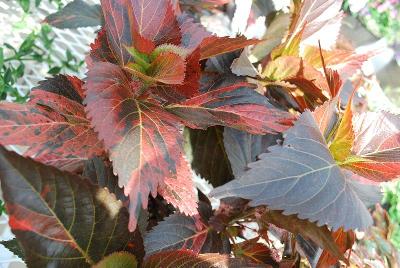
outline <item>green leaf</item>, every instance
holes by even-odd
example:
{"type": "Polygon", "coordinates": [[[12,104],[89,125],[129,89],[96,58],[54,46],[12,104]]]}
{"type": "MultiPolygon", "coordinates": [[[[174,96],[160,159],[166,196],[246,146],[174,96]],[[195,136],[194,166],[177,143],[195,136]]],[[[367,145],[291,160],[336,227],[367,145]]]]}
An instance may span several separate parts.
{"type": "Polygon", "coordinates": [[[21,55],[25,55],[27,54],[31,51],[35,41],[37,37],[35,33],[33,32],[27,36],[19,48],[19,53],[21,57],[21,55]]]}
{"type": "Polygon", "coordinates": [[[105,189],[97,187],[78,176],[39,163],[0,148],[0,179],[9,219],[10,227],[24,250],[26,258],[26,262],[29,267],[88,267],[103,259],[103,257],[113,252],[125,250],[133,239],[133,234],[128,232],[128,212],[116,198],[105,189]]]}
{"type": "Polygon", "coordinates": [[[30,6],[30,0],[18,0],[19,3],[25,13],[29,12],[30,6]]]}
{"type": "Polygon", "coordinates": [[[2,47],[0,47],[0,72],[3,67],[4,63],[4,51],[2,47]]]}
{"type": "Polygon", "coordinates": [[[62,69],[61,67],[57,66],[56,67],[52,67],[48,72],[49,74],[54,75],[59,74],[62,69]]]}
{"type": "Polygon", "coordinates": [[[17,239],[14,238],[14,239],[7,241],[1,241],[0,244],[1,244],[5,247],[15,255],[22,259],[23,260],[25,259],[25,255],[20,245],[17,240],[17,239]]]}
{"type": "Polygon", "coordinates": [[[136,268],[138,265],[135,256],[127,252],[116,252],[106,257],[100,262],[96,265],[95,264],[94,268],[136,268]]]}

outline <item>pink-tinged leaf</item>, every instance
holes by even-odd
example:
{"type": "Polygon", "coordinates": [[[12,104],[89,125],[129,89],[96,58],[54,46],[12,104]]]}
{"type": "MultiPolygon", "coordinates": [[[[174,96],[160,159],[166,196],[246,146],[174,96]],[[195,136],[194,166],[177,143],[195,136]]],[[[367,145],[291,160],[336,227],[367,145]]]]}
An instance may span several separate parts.
{"type": "Polygon", "coordinates": [[[166,43],[178,45],[181,43],[181,35],[179,25],[175,15],[174,10],[169,0],[126,0],[128,4],[126,8],[133,11],[135,20],[137,24],[139,34],[149,40],[151,40],[157,45],[166,44],[166,43]]]}
{"type": "Polygon", "coordinates": [[[97,138],[96,134],[92,129],[89,121],[86,117],[82,100],[83,95],[82,86],[82,82],[77,78],[65,76],[57,76],[57,77],[42,81],[38,87],[33,89],[31,95],[31,100],[26,104],[21,104],[2,102],[0,105],[0,144],[5,145],[14,145],[27,146],[26,156],[32,157],[41,162],[64,169],[72,171],[81,166],[84,161],[94,156],[103,154],[103,145],[97,138]]]}
{"type": "Polygon", "coordinates": [[[342,0],[304,0],[301,5],[301,9],[299,13],[295,14],[295,17],[291,19],[295,22],[295,26],[291,25],[291,35],[293,36],[300,32],[304,27],[304,31],[302,37],[303,43],[308,44],[317,45],[319,39],[324,48],[331,48],[335,43],[340,30],[343,14],[340,10],[342,5],[342,0]]]}
{"type": "Polygon", "coordinates": [[[167,106],[166,109],[180,118],[186,126],[193,128],[205,129],[211,126],[220,125],[231,127],[249,132],[255,134],[275,133],[284,131],[291,125],[291,121],[294,120],[294,116],[284,111],[277,109],[270,104],[266,98],[258,93],[246,83],[240,83],[234,85],[221,88],[196,96],[181,103],[167,106]]]}
{"type": "MultiPolygon", "coordinates": [[[[364,54],[356,54],[354,51],[338,49],[334,49],[330,50],[322,50],[322,53],[326,67],[327,68],[337,71],[339,74],[341,79],[345,80],[349,78],[359,70],[360,70],[364,62],[365,62],[375,54],[371,52],[364,54]]],[[[304,60],[316,68],[323,68],[323,64],[321,59],[321,55],[318,47],[312,46],[306,46],[304,50],[303,55],[304,60]]]]}
{"type": "Polygon", "coordinates": [[[181,41],[182,46],[188,49],[192,50],[197,48],[201,44],[204,39],[211,36],[211,33],[206,30],[202,25],[194,22],[192,18],[185,14],[179,16],[178,20],[179,22],[182,35],[182,43],[181,41]]]}
{"type": "Polygon", "coordinates": [[[243,36],[235,37],[237,38],[223,37],[211,36],[206,38],[202,42],[200,46],[201,59],[205,59],[237,50],[248,46],[257,44],[263,40],[251,39],[247,39],[243,36]]]}
{"type": "Polygon", "coordinates": [[[379,190],[373,185],[362,183],[357,175],[341,168],[332,157],[325,139],[321,132],[317,121],[310,111],[305,111],[294,126],[284,133],[285,140],[282,145],[268,147],[270,152],[259,156],[260,160],[249,165],[249,169],[239,178],[217,188],[212,192],[212,196],[220,198],[234,196],[252,200],[250,206],[266,205],[272,210],[283,210],[284,215],[297,214],[300,219],[307,219],[312,222],[316,222],[318,226],[327,225],[336,230],[343,226],[345,230],[354,229],[365,229],[373,222],[366,206],[380,200],[379,190]]]}
{"type": "MultiPolygon", "coordinates": [[[[131,83],[119,67],[108,63],[98,63],[88,73],[88,81],[86,87],[86,100],[88,113],[96,130],[110,152],[110,157],[113,162],[114,170],[119,175],[119,185],[125,187],[125,194],[130,196],[130,230],[134,230],[141,207],[147,208],[149,194],[155,197],[158,190],[168,191],[167,186],[171,186],[170,180],[174,180],[182,186],[191,184],[184,180],[190,180],[192,174],[183,152],[183,138],[181,134],[181,128],[176,117],[151,101],[146,102],[135,99],[135,91],[141,87],[138,83],[131,83]]],[[[189,189],[176,189],[171,194],[188,192],[191,196],[180,196],[175,199],[175,204],[179,204],[179,199],[187,201],[182,203],[182,213],[193,214],[193,209],[188,211],[188,207],[196,208],[194,188],[189,189]]]]}
{"type": "Polygon", "coordinates": [[[355,133],[355,140],[352,151],[354,158],[345,166],[362,176],[371,180],[379,182],[395,179],[400,176],[400,116],[389,112],[369,112],[354,116],[353,121],[353,125],[355,133]]]}

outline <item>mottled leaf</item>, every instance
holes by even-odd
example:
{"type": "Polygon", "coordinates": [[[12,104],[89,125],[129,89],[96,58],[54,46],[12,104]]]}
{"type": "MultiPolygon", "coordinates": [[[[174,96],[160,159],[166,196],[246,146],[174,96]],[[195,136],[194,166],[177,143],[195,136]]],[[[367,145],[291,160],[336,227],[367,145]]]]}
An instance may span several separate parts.
{"type": "Polygon", "coordinates": [[[82,86],[82,82],[77,78],[65,76],[58,76],[53,78],[40,82],[38,87],[34,88],[31,93],[31,98],[27,104],[22,104],[2,102],[0,106],[0,144],[5,145],[16,145],[27,146],[26,156],[32,157],[41,162],[68,170],[73,170],[82,165],[83,161],[95,156],[103,154],[103,145],[97,138],[96,134],[92,129],[89,121],[86,116],[82,102],[83,93],[82,86]]]}
{"type": "Polygon", "coordinates": [[[250,170],[246,171],[242,177],[214,190],[211,195],[220,198],[230,196],[235,196],[251,200],[250,206],[266,205],[275,210],[282,210],[285,215],[297,214],[300,219],[307,219],[321,226],[326,224],[336,230],[341,227],[345,229],[365,229],[373,222],[364,202],[366,201],[377,202],[380,198],[377,190],[374,186],[359,183],[355,174],[340,168],[333,158],[315,119],[310,111],[306,111],[299,119],[291,129],[284,133],[285,139],[283,145],[272,146],[268,149],[271,153],[261,155],[260,160],[249,165],[250,170]]]}
{"type": "Polygon", "coordinates": [[[369,112],[361,114],[355,115],[353,119],[353,126],[355,134],[355,140],[352,151],[352,155],[345,166],[363,177],[379,182],[398,178],[400,175],[400,119],[399,115],[388,112],[369,112]]]}
{"type": "Polygon", "coordinates": [[[149,257],[144,261],[143,268],[183,268],[187,267],[206,268],[234,268],[255,267],[259,267],[270,268],[267,266],[248,263],[245,261],[238,259],[231,258],[229,255],[223,255],[214,253],[202,254],[197,254],[191,251],[187,250],[177,250],[175,251],[167,251],[155,254],[149,257]]]}
{"type": "Polygon", "coordinates": [[[88,113],[96,130],[110,152],[110,157],[113,162],[114,171],[119,177],[119,185],[124,187],[125,194],[130,196],[130,229],[135,230],[138,215],[142,207],[147,208],[149,194],[155,197],[158,191],[169,192],[169,201],[179,208],[183,212],[191,215],[196,214],[196,199],[193,187],[190,187],[192,174],[183,153],[183,138],[181,134],[181,127],[175,117],[150,100],[144,101],[135,99],[135,91],[139,90],[141,84],[130,82],[118,66],[107,63],[99,63],[89,70],[86,94],[86,100],[88,113]],[[183,188],[176,188],[172,185],[179,185],[183,188]]]}
{"type": "Polygon", "coordinates": [[[72,29],[82,27],[98,26],[102,24],[102,16],[101,9],[100,5],[91,5],[82,0],[74,0],[66,5],[63,9],[46,17],[44,21],[54,27],[62,29],[72,29]]]}
{"type": "Polygon", "coordinates": [[[286,112],[279,110],[269,103],[267,99],[250,87],[245,83],[239,83],[234,85],[221,88],[196,96],[181,103],[167,106],[166,109],[180,118],[186,126],[199,129],[205,129],[210,126],[219,125],[227,126],[243,130],[254,134],[275,133],[283,131],[286,129],[294,117],[286,112]]]}
{"type": "Polygon", "coordinates": [[[55,169],[22,157],[15,153],[0,149],[0,178],[9,219],[9,223],[14,234],[23,247],[28,266],[35,267],[57,266],[80,267],[88,267],[99,261],[105,256],[115,251],[127,249],[132,236],[128,231],[128,213],[119,201],[105,189],[97,187],[78,176],[55,169]]]}

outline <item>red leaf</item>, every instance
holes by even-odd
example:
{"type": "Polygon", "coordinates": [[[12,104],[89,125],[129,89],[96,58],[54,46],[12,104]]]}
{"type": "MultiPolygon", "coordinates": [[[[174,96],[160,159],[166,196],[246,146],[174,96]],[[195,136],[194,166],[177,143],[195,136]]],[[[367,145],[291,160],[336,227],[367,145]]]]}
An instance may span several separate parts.
{"type": "Polygon", "coordinates": [[[179,25],[176,19],[173,8],[169,0],[126,0],[128,4],[126,8],[133,11],[135,20],[136,20],[139,34],[148,39],[153,41],[157,45],[168,43],[171,44],[179,45],[181,41],[181,35],[179,25]]]}
{"type": "Polygon", "coordinates": [[[204,39],[211,36],[212,34],[205,29],[202,25],[194,22],[192,18],[185,14],[179,17],[179,21],[180,27],[182,34],[182,46],[183,46],[189,49],[195,49],[200,46],[204,39]]]}
{"type": "Polygon", "coordinates": [[[33,89],[31,96],[31,100],[26,104],[22,104],[8,103],[4,102],[0,104],[0,144],[5,145],[16,145],[27,146],[26,156],[34,157],[38,161],[64,169],[73,170],[80,166],[82,162],[92,157],[103,153],[103,147],[97,136],[90,126],[90,123],[86,117],[82,103],[83,92],[81,86],[82,82],[78,78],[63,76],[59,76],[40,82],[39,87],[33,89]]]}
{"type": "MultiPolygon", "coordinates": [[[[342,228],[331,234],[335,242],[343,254],[349,249],[351,249],[355,241],[355,235],[353,231],[351,231],[345,232],[342,228]]],[[[324,250],[321,255],[321,256],[318,261],[317,267],[330,267],[334,265],[338,262],[338,258],[333,256],[326,250],[324,250]]]]}
{"type": "Polygon", "coordinates": [[[218,125],[228,126],[256,134],[274,133],[283,131],[289,127],[294,116],[286,112],[276,109],[269,103],[265,97],[256,92],[246,83],[239,83],[234,85],[221,88],[196,96],[181,103],[167,106],[168,110],[181,118],[185,125],[194,128],[206,129],[208,127],[218,125]]]}
{"type": "Polygon", "coordinates": [[[114,170],[119,176],[119,185],[125,187],[125,194],[130,196],[131,213],[130,224],[130,230],[134,230],[136,226],[138,213],[140,212],[140,207],[147,208],[149,194],[155,197],[159,188],[163,194],[172,186],[173,181],[186,189],[179,189],[169,193],[168,198],[171,202],[173,193],[190,193],[190,195],[175,197],[174,203],[185,213],[192,214],[196,207],[194,189],[187,189],[184,185],[190,185],[191,172],[183,153],[183,139],[180,126],[177,119],[149,99],[147,102],[136,100],[134,95],[141,85],[137,83],[130,83],[123,72],[118,66],[107,63],[98,63],[88,72],[87,95],[86,101],[88,113],[96,130],[110,152],[110,157],[113,162],[114,170]]]}
{"type": "Polygon", "coordinates": [[[50,167],[25,158],[13,152],[0,148],[0,179],[6,204],[7,212],[10,217],[10,225],[25,253],[25,260],[29,267],[88,267],[94,264],[110,253],[127,249],[127,243],[136,242],[134,234],[128,232],[128,212],[117,199],[104,188],[98,187],[79,176],[50,167]]]}
{"type": "Polygon", "coordinates": [[[182,84],[184,80],[186,68],[184,59],[178,55],[174,53],[167,52],[163,52],[153,61],[148,71],[148,75],[152,77],[157,81],[167,84],[182,84]]]}
{"type": "Polygon", "coordinates": [[[263,40],[251,39],[247,39],[243,36],[235,37],[237,38],[223,37],[211,36],[206,38],[202,42],[200,46],[201,59],[205,59],[216,56],[222,54],[234,51],[251,45],[255,45],[263,40]]]}
{"type": "Polygon", "coordinates": [[[239,259],[230,258],[229,255],[224,255],[212,253],[204,254],[197,254],[191,251],[187,250],[176,250],[174,251],[166,251],[155,254],[145,259],[143,264],[143,268],[166,268],[185,267],[208,268],[232,268],[255,267],[265,267],[269,268],[269,266],[252,264],[248,263],[239,259]]]}
{"type": "Polygon", "coordinates": [[[379,182],[391,180],[397,178],[400,174],[400,119],[399,115],[394,114],[387,112],[381,112],[377,113],[369,112],[357,115],[353,119],[353,125],[355,133],[355,141],[352,152],[354,157],[347,163],[346,167],[366,178],[372,180],[379,182]]]}

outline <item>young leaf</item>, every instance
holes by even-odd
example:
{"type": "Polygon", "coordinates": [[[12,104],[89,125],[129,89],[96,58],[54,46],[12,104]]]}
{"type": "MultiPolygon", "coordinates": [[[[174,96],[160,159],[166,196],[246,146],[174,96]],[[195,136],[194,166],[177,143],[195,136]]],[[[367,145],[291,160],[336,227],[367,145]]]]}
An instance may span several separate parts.
{"type": "Polygon", "coordinates": [[[116,252],[104,258],[104,259],[94,266],[94,268],[137,268],[138,266],[135,256],[127,252],[116,252]]]}
{"type": "Polygon", "coordinates": [[[400,174],[400,116],[389,112],[369,112],[357,115],[353,119],[353,126],[355,134],[355,141],[353,145],[352,154],[344,167],[351,169],[354,172],[368,179],[379,182],[386,181],[397,178],[400,174]]]}
{"type": "MultiPolygon", "coordinates": [[[[166,178],[171,179],[175,184],[184,186],[191,185],[190,179],[192,174],[183,153],[183,139],[180,125],[175,117],[150,100],[144,101],[135,99],[135,91],[139,90],[141,85],[137,83],[131,83],[119,67],[109,63],[98,63],[88,72],[88,81],[86,87],[86,100],[88,113],[96,130],[110,152],[110,157],[113,162],[114,170],[119,177],[119,185],[124,187],[125,194],[130,196],[130,230],[135,230],[138,214],[142,207],[147,208],[149,194],[155,197],[159,189],[162,191],[166,189],[166,178]]],[[[193,187],[177,190],[174,203],[184,213],[192,215],[196,213],[196,199],[193,187]],[[179,192],[190,193],[183,196],[178,194],[179,192]]]]}
{"type": "Polygon", "coordinates": [[[86,27],[97,26],[101,25],[103,20],[101,12],[101,5],[91,5],[82,0],[75,0],[69,3],[61,10],[53,14],[51,14],[45,18],[44,22],[49,24],[56,28],[65,29],[72,29],[82,27],[86,27]]]}
{"type": "Polygon", "coordinates": [[[352,109],[352,96],[347,105],[343,115],[341,119],[334,138],[332,142],[329,147],[329,151],[330,150],[334,158],[337,162],[342,163],[348,158],[351,153],[352,146],[354,142],[355,135],[354,134],[352,123],[353,114],[352,109]]]}
{"type": "Polygon", "coordinates": [[[186,126],[193,128],[202,129],[216,125],[228,126],[247,131],[254,134],[277,133],[285,130],[293,119],[294,117],[288,113],[277,109],[272,105],[268,101],[265,97],[258,93],[246,83],[240,83],[210,91],[194,97],[178,104],[167,105],[166,109],[180,118],[186,126]]]}
{"type": "Polygon", "coordinates": [[[128,214],[119,201],[105,189],[96,187],[86,180],[79,177],[33,161],[22,157],[13,152],[9,152],[4,149],[0,149],[0,178],[11,228],[24,250],[28,266],[37,267],[55,266],[82,267],[88,267],[94,264],[110,253],[127,248],[132,236],[128,231],[128,214]]]}
{"type": "Polygon", "coordinates": [[[56,76],[56,77],[40,82],[38,87],[34,88],[31,93],[31,99],[25,104],[8,103],[6,102],[0,103],[0,144],[5,145],[17,145],[28,146],[28,150],[24,154],[33,158],[44,163],[68,170],[73,170],[80,166],[86,160],[97,155],[103,154],[103,145],[97,138],[96,134],[92,129],[84,111],[82,100],[83,95],[82,82],[77,78],[65,76],[56,76]]]}
{"type": "Polygon", "coordinates": [[[377,202],[379,198],[378,190],[372,185],[362,184],[357,181],[356,175],[340,168],[333,158],[330,152],[316,120],[310,111],[305,111],[294,126],[285,133],[285,139],[283,145],[272,146],[268,149],[271,153],[261,155],[260,160],[249,165],[250,170],[246,171],[242,177],[214,190],[211,194],[215,197],[237,196],[243,198],[252,200],[250,206],[266,205],[275,210],[282,210],[285,215],[297,214],[299,218],[316,222],[320,226],[325,224],[336,230],[341,227],[345,229],[366,229],[373,221],[363,201],[377,202]]]}
{"type": "Polygon", "coordinates": [[[197,254],[191,251],[187,250],[177,250],[173,251],[167,251],[158,253],[153,255],[144,260],[143,268],[166,268],[185,267],[208,268],[232,268],[255,267],[267,267],[264,265],[260,265],[248,263],[242,260],[229,257],[229,255],[224,255],[212,253],[204,254],[197,254]]]}

